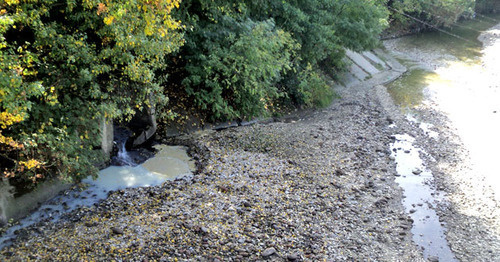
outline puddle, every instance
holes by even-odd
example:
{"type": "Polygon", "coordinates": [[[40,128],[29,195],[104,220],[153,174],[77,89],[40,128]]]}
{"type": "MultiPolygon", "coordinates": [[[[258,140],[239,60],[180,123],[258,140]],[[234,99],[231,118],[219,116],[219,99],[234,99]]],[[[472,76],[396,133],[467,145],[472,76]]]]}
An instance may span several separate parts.
{"type": "Polygon", "coordinates": [[[186,153],[186,147],[159,145],[155,148],[159,151],[154,157],[149,159],[141,165],[131,166],[111,166],[100,171],[97,179],[87,178],[82,181],[84,188],[74,188],[58,195],[40,206],[37,210],[27,217],[19,221],[17,225],[9,228],[0,238],[0,250],[9,245],[16,236],[17,231],[42,221],[51,222],[59,220],[63,215],[68,213],[81,207],[89,207],[97,203],[101,200],[106,199],[110,191],[118,190],[127,188],[142,187],[161,185],[163,182],[188,175],[194,170],[194,163],[186,153]]]}
{"type": "Polygon", "coordinates": [[[441,223],[437,214],[434,209],[437,201],[443,200],[431,187],[433,183],[433,177],[431,172],[427,170],[420,156],[423,150],[413,146],[414,138],[406,134],[404,135],[396,135],[396,141],[392,144],[391,149],[392,155],[395,159],[397,166],[397,170],[398,176],[395,181],[404,189],[404,197],[403,204],[410,217],[414,220],[412,230],[414,242],[424,248],[424,258],[437,257],[441,261],[456,261],[452,252],[447,243],[445,236],[445,230],[441,223]]]}
{"type": "Polygon", "coordinates": [[[439,137],[439,133],[433,130],[434,126],[433,124],[426,123],[419,120],[414,116],[411,114],[407,114],[406,119],[407,117],[407,120],[415,124],[429,137],[434,139],[438,139],[439,137]]]}

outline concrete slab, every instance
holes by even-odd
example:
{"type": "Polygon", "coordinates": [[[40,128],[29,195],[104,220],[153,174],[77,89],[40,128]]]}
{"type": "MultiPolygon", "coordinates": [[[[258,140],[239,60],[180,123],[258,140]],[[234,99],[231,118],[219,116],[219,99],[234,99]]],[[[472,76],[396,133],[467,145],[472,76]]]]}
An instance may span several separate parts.
{"type": "Polygon", "coordinates": [[[354,52],[350,50],[346,50],[346,54],[349,59],[350,59],[363,70],[369,74],[372,75],[380,73],[380,70],[379,70],[375,67],[366,59],[360,54],[354,52]]]}
{"type": "Polygon", "coordinates": [[[114,132],[113,129],[113,121],[108,119],[102,118],[101,121],[100,125],[101,141],[101,147],[102,151],[105,156],[106,160],[109,160],[113,147],[114,132]]]}
{"type": "Polygon", "coordinates": [[[349,72],[345,72],[339,79],[339,83],[340,81],[341,85],[348,88],[353,86],[359,84],[361,81],[352,74],[349,72]]]}
{"type": "Polygon", "coordinates": [[[353,62],[349,68],[349,72],[355,76],[358,79],[362,81],[366,80],[366,79],[371,75],[366,72],[359,66],[353,61],[353,62]]]}
{"type": "Polygon", "coordinates": [[[371,63],[380,65],[383,69],[387,69],[389,68],[387,64],[373,53],[370,51],[364,51],[366,52],[362,52],[362,55],[370,61],[371,63]]]}
{"type": "Polygon", "coordinates": [[[389,66],[389,69],[395,71],[403,73],[406,72],[407,68],[399,63],[397,60],[386,52],[382,50],[378,49],[375,49],[371,51],[379,57],[379,58],[384,59],[385,63],[389,66]]]}

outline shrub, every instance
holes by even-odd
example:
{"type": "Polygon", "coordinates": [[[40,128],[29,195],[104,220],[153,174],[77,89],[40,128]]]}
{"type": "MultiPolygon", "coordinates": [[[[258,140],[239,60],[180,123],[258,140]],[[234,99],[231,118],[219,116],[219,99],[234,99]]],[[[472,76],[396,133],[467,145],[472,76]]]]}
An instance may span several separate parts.
{"type": "Polygon", "coordinates": [[[301,71],[299,77],[298,92],[296,96],[300,99],[299,104],[303,104],[307,107],[317,107],[321,108],[326,107],[331,103],[334,97],[334,92],[331,86],[327,84],[325,80],[319,75],[318,70],[313,70],[312,66],[308,65],[305,70],[301,71]]]}
{"type": "Polygon", "coordinates": [[[222,119],[249,118],[266,114],[268,108],[276,98],[285,95],[278,90],[276,84],[281,78],[283,74],[291,68],[291,59],[297,46],[289,34],[276,28],[274,22],[270,20],[255,22],[249,19],[242,21],[228,16],[224,16],[215,23],[210,23],[198,28],[198,30],[186,38],[196,44],[190,51],[186,68],[189,75],[184,81],[187,93],[193,97],[202,110],[210,110],[213,119],[222,119]]]}
{"type": "Polygon", "coordinates": [[[408,17],[413,17],[424,22],[436,27],[448,27],[453,25],[459,19],[463,17],[470,17],[474,15],[475,0],[427,0],[423,1],[419,0],[395,0],[393,1],[389,1],[388,5],[392,11],[392,16],[395,21],[406,24],[422,23],[416,20],[413,20],[408,17]]]}

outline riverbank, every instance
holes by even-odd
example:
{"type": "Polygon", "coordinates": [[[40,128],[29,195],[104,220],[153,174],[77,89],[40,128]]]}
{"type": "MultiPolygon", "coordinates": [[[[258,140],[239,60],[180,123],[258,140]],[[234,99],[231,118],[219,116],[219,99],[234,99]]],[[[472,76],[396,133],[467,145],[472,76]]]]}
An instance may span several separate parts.
{"type": "Polygon", "coordinates": [[[417,140],[417,144],[426,151],[426,164],[432,170],[436,183],[436,188],[444,190],[447,194],[448,202],[441,203],[438,212],[442,223],[446,229],[446,238],[457,259],[461,261],[496,261],[500,256],[500,186],[497,169],[499,140],[497,135],[500,131],[498,114],[500,97],[498,82],[500,78],[498,72],[498,53],[500,49],[499,32],[500,24],[481,33],[478,39],[482,42],[483,46],[476,44],[473,39],[466,43],[458,38],[459,43],[443,44],[444,50],[434,45],[411,47],[421,39],[401,39],[385,41],[386,47],[402,57],[418,63],[416,65],[431,71],[425,78],[424,100],[421,104],[412,109],[412,114],[417,120],[414,128],[418,129],[419,122],[427,123],[435,136],[420,136],[417,140]],[[465,47],[457,48],[460,43],[465,47]]]}
{"type": "Polygon", "coordinates": [[[141,261],[145,260],[242,261],[268,259],[276,261],[290,260],[307,261],[329,260],[340,261],[363,260],[394,261],[423,261],[422,253],[412,241],[411,228],[412,221],[401,204],[402,190],[395,182],[396,170],[389,149],[394,131],[390,126],[395,121],[388,112],[389,97],[382,87],[371,88],[377,84],[389,80],[402,72],[387,71],[348,88],[339,87],[338,91],[342,98],[329,107],[305,116],[287,118],[283,121],[224,130],[217,132],[202,132],[178,138],[171,142],[188,145],[191,149],[191,154],[198,162],[198,172],[191,177],[165,183],[161,186],[114,191],[105,201],[93,207],[80,209],[66,216],[59,223],[42,223],[21,231],[14,245],[1,251],[2,260],[15,259],[102,260],[119,259],[141,261]]]}
{"type": "MultiPolygon", "coordinates": [[[[120,190],[110,193],[107,199],[90,208],[81,208],[64,216],[58,223],[44,222],[20,231],[13,245],[0,251],[0,260],[89,260],[238,261],[270,260],[275,261],[426,261],[422,247],[416,245],[411,226],[416,224],[411,215],[420,212],[418,206],[409,211],[401,204],[406,195],[396,181],[399,175],[391,147],[395,145],[396,134],[406,134],[415,139],[414,146],[423,150],[420,156],[434,177],[434,182],[429,183],[436,201],[420,201],[415,205],[429,205],[437,212],[454,256],[460,261],[493,261],[500,256],[498,245],[498,205],[487,182],[481,182],[482,176],[468,170],[471,162],[467,148],[450,118],[431,98],[434,90],[427,89],[424,102],[414,110],[419,119],[408,118],[394,103],[383,85],[401,75],[406,69],[379,50],[377,55],[391,65],[383,70],[372,68],[374,74],[368,77],[361,61],[353,63],[346,87],[335,87],[341,98],[325,109],[284,118],[279,121],[216,131],[205,131],[170,139],[166,142],[188,146],[192,157],[197,161],[197,171],[194,175],[153,187],[120,190]]],[[[449,66],[449,56],[398,45],[398,39],[385,42],[390,50],[403,52],[418,60],[430,71],[449,66]]],[[[494,30],[484,37],[494,47],[494,30]]],[[[427,260],[438,261],[437,257],[427,255],[427,260]]],[[[357,54],[350,54],[350,59],[358,60],[357,54]]]]}

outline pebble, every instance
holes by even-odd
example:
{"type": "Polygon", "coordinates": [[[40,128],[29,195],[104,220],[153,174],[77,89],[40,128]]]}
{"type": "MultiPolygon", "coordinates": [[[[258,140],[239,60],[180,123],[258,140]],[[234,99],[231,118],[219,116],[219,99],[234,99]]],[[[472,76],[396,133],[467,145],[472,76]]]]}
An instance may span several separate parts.
{"type": "MultiPolygon", "coordinates": [[[[109,194],[108,198],[97,204],[67,227],[55,224],[41,236],[28,235],[30,241],[58,247],[57,257],[64,261],[93,260],[151,261],[163,259],[169,261],[201,260],[206,257],[208,261],[255,261],[267,259],[318,261],[395,261],[422,261],[423,256],[409,236],[411,227],[399,227],[408,221],[397,219],[406,213],[399,198],[401,190],[394,181],[394,162],[387,156],[393,130],[374,128],[374,124],[385,121],[387,116],[379,103],[371,96],[360,95],[350,89],[343,97],[324,113],[304,118],[293,124],[278,122],[173,138],[169,143],[189,145],[192,156],[198,159],[198,172],[189,180],[170,181],[161,186],[129,189],[109,194]],[[108,238],[111,225],[126,225],[127,237],[108,238]],[[72,227],[79,229],[88,221],[96,220],[99,226],[85,227],[83,231],[73,232],[72,227]],[[86,249],[80,246],[82,232],[90,248],[86,249]],[[375,151],[385,152],[383,158],[375,151]],[[218,254],[208,258],[203,254],[218,254]],[[289,255],[277,258],[280,253],[289,255]],[[317,137],[312,140],[311,131],[317,137]],[[111,246],[119,250],[107,250],[111,246]]],[[[30,253],[53,257],[57,255],[42,249],[15,246],[14,255],[26,260],[30,253]]],[[[358,92],[372,92],[369,87],[358,92]]],[[[71,213],[68,218],[77,217],[76,213],[71,213]]]]}
{"type": "Polygon", "coordinates": [[[436,256],[430,256],[428,259],[429,262],[439,262],[439,258],[436,256]]]}
{"type": "Polygon", "coordinates": [[[263,251],[262,254],[263,257],[268,257],[276,253],[276,249],[273,247],[269,248],[268,248],[263,251]]]}
{"type": "Polygon", "coordinates": [[[115,234],[120,235],[124,233],[123,229],[116,227],[111,227],[111,231],[115,234]]]}

